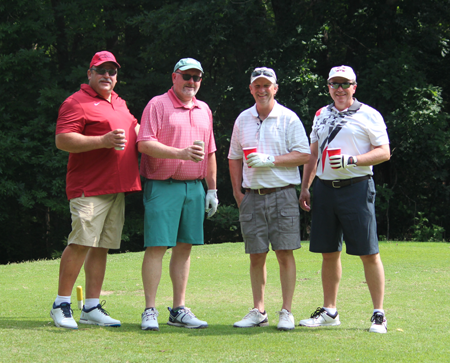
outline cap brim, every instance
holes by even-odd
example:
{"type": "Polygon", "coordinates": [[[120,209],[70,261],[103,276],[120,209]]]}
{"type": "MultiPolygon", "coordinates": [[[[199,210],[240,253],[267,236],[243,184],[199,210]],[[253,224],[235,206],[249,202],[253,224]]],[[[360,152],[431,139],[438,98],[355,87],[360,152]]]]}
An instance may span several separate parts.
{"type": "Polygon", "coordinates": [[[187,66],[183,66],[176,69],[178,70],[178,69],[183,71],[191,69],[196,69],[202,72],[203,72],[203,69],[195,66],[189,65],[185,65],[187,66]]]}
{"type": "Polygon", "coordinates": [[[116,64],[117,67],[120,68],[122,67],[116,62],[109,60],[105,61],[100,61],[93,64],[91,65],[94,66],[98,66],[105,63],[109,63],[108,62],[116,64]]]}
{"type": "Polygon", "coordinates": [[[272,77],[268,77],[263,75],[259,75],[253,78],[251,78],[251,83],[252,83],[256,80],[260,78],[264,78],[271,82],[272,84],[276,84],[276,79],[272,77]]]}

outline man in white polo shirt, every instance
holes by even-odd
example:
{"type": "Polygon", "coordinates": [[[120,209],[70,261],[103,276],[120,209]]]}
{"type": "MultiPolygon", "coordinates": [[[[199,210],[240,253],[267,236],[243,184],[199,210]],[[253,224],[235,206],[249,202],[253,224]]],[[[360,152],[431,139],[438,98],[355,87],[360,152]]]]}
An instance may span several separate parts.
{"type": "Polygon", "coordinates": [[[339,66],[331,69],[328,79],[328,90],[334,102],[316,112],[311,133],[311,160],[304,168],[304,180],[299,200],[302,210],[313,212],[310,240],[310,252],[322,253],[322,281],[324,296],[324,306],[316,309],[308,319],[301,320],[299,325],[309,327],[341,325],[336,306],[338,290],[342,272],[341,260],[342,242],[345,240],[347,254],[359,256],[363,262],[366,280],[372,299],[374,309],[369,332],[387,333],[387,323],[383,309],[384,287],[384,270],[379,253],[375,213],[375,189],[372,166],[389,160],[390,156],[389,140],[384,120],[380,113],[376,110],[353,97],[357,87],[355,74],[352,68],[347,66],[339,66]],[[314,202],[312,207],[309,190],[315,176],[318,177],[313,188],[314,202]],[[337,155],[331,155],[330,149],[337,151],[337,155]]]}
{"type": "Polygon", "coordinates": [[[278,88],[276,74],[272,69],[263,67],[254,69],[250,81],[250,92],[255,100],[255,105],[241,113],[235,121],[228,157],[233,193],[240,211],[240,219],[241,229],[245,244],[245,250],[250,256],[250,274],[253,297],[253,309],[240,321],[235,323],[233,327],[244,327],[268,326],[268,317],[264,307],[264,295],[266,280],[266,259],[270,243],[275,252],[279,263],[283,302],[279,317],[278,330],[292,330],[295,326],[291,308],[296,279],[296,267],[293,250],[300,248],[300,223],[298,202],[295,186],[300,184],[299,166],[308,162],[310,155],[309,145],[303,124],[294,112],[279,104],[275,99],[278,88]],[[249,154],[245,162],[243,148],[256,147],[256,151],[249,154]]]}

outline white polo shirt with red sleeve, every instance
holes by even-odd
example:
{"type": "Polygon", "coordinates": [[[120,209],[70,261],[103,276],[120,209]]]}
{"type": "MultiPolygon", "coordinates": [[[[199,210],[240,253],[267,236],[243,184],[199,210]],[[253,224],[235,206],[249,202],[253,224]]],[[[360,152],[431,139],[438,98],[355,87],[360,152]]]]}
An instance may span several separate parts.
{"type": "Polygon", "coordinates": [[[202,140],[205,144],[205,159],[197,163],[189,160],[155,158],[145,154],[141,155],[140,174],[146,178],[153,180],[165,180],[169,179],[182,180],[190,180],[203,179],[207,176],[208,155],[216,151],[216,146],[213,131],[213,120],[211,110],[205,102],[192,98],[193,106],[190,108],[184,105],[176,96],[172,88],[163,95],[156,96],[150,100],[143,112],[140,129],[137,141],[157,141],[165,145],[182,149],[192,145],[195,140],[202,140]]]}
{"type": "Polygon", "coordinates": [[[105,148],[79,153],[69,153],[69,159],[67,168],[66,185],[67,196],[69,200],[83,195],[87,197],[92,196],[125,192],[141,191],[135,128],[138,120],[130,113],[125,101],[113,91],[111,97],[111,103],[101,97],[87,84],[82,84],[79,91],[68,97],[60,107],[56,127],[56,134],[76,132],[88,136],[100,136],[116,129],[124,129],[127,141],[125,149],[121,151],[110,148],[105,148]]]}

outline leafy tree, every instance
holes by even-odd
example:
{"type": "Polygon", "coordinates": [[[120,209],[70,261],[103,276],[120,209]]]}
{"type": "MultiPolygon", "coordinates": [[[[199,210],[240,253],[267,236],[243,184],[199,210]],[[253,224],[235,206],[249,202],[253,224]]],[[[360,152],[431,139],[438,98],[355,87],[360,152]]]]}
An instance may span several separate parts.
{"type": "MultiPolygon", "coordinates": [[[[267,0],[245,1],[228,0],[196,1],[141,0],[129,2],[99,0],[94,4],[85,0],[74,2],[62,0],[4,0],[0,4],[0,111],[3,140],[0,146],[0,263],[56,256],[64,247],[66,237],[70,230],[70,219],[65,192],[65,173],[68,154],[57,150],[54,144],[55,123],[59,106],[66,97],[79,89],[79,85],[87,81],[86,72],[92,55],[99,50],[113,51],[121,65],[116,91],[126,100],[133,114],[139,119],[146,104],[153,96],[166,92],[171,86],[172,67],[182,57],[194,57],[203,63],[205,74],[198,97],[208,103],[213,111],[217,146],[219,198],[221,202],[218,216],[205,222],[205,233],[208,242],[241,240],[228,172],[227,154],[233,123],[240,112],[254,103],[248,89],[251,69],[258,66],[274,67],[279,79],[278,101],[297,112],[309,133],[314,112],[320,107],[331,102],[325,86],[329,68],[346,63],[354,68],[358,77],[357,99],[380,110],[386,121],[391,141],[392,161],[374,167],[379,192],[378,215],[379,233],[397,239],[417,238],[420,225],[444,235],[450,229],[449,193],[449,111],[450,75],[447,71],[449,44],[450,0],[328,0],[267,0]]],[[[142,249],[142,208],[141,193],[127,197],[127,214],[122,251],[142,249]]],[[[308,238],[309,214],[303,213],[302,238],[308,238]]]]}

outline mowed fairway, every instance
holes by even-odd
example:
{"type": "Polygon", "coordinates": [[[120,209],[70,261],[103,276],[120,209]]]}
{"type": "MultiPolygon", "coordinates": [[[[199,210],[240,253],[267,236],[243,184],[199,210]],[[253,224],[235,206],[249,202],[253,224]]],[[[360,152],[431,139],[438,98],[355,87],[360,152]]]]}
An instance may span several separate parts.
{"type": "MultiPolygon", "coordinates": [[[[101,298],[106,300],[105,309],[122,322],[121,328],[107,328],[81,325],[78,330],[68,330],[55,327],[49,315],[50,308],[57,292],[59,260],[41,261],[0,266],[0,362],[446,362],[450,361],[450,316],[447,312],[450,299],[450,243],[438,243],[382,242],[379,246],[386,273],[386,290],[385,307],[388,320],[388,334],[368,334],[372,307],[360,259],[343,254],[343,275],[338,302],[342,326],[330,328],[306,328],[296,326],[295,330],[288,332],[277,331],[276,327],[281,301],[278,266],[273,251],[268,256],[268,280],[266,288],[266,309],[269,314],[270,326],[265,328],[238,329],[232,327],[233,323],[241,319],[252,306],[248,257],[244,253],[243,243],[212,245],[194,247],[191,260],[191,271],[187,294],[187,305],[201,319],[209,322],[209,328],[198,330],[171,327],[166,324],[168,317],[167,306],[171,306],[172,293],[168,270],[170,250],[165,257],[163,275],[157,298],[160,331],[141,331],[140,318],[144,305],[141,272],[143,252],[109,256],[106,277],[101,298]]],[[[296,322],[309,316],[322,302],[322,291],[320,278],[321,256],[308,252],[309,244],[303,242],[303,248],[295,252],[297,264],[297,282],[293,312],[296,322]]],[[[80,312],[77,308],[75,287],[72,298],[75,320],[79,320],[80,312]]],[[[83,272],[76,284],[84,286],[83,272]]]]}

